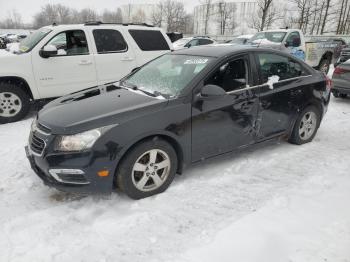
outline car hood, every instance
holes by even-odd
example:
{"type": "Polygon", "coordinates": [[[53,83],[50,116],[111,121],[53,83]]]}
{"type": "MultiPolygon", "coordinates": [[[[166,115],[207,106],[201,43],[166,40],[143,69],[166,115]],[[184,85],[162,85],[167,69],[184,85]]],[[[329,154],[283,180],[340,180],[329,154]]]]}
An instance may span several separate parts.
{"type": "Polygon", "coordinates": [[[38,114],[38,119],[39,123],[49,128],[53,134],[74,134],[95,128],[123,123],[127,121],[161,109],[168,104],[168,100],[149,96],[142,93],[143,92],[119,88],[114,85],[110,85],[91,88],[56,99],[45,106],[38,114]]]}

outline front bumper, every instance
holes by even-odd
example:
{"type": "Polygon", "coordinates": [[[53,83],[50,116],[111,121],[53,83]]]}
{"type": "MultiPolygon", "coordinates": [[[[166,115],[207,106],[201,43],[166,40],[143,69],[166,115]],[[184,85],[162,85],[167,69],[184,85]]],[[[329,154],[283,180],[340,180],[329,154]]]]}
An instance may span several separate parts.
{"type": "Polygon", "coordinates": [[[94,156],[93,152],[88,152],[71,154],[47,155],[40,156],[33,154],[29,146],[25,146],[26,155],[34,172],[41,178],[45,185],[52,187],[65,192],[88,194],[95,193],[110,193],[113,189],[114,168],[113,163],[108,163],[104,161],[104,158],[98,159],[94,156]],[[79,170],[82,172],[77,172],[70,174],[60,174],[58,173],[63,170],[79,170]],[[102,177],[98,176],[100,170],[109,170],[109,175],[102,177]]]}

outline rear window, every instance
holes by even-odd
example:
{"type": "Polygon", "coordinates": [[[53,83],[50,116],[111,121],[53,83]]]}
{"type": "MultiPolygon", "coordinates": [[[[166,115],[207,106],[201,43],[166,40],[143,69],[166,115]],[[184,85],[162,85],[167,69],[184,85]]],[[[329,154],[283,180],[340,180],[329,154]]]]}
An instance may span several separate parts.
{"type": "Polygon", "coordinates": [[[95,41],[98,54],[117,52],[123,52],[127,50],[127,45],[122,35],[119,31],[112,29],[95,29],[97,30],[93,30],[93,34],[95,41]]]}
{"type": "Polygon", "coordinates": [[[129,30],[130,35],[131,35],[141,50],[146,51],[169,50],[171,50],[170,49],[164,37],[160,31],[152,30],[129,30]]]}

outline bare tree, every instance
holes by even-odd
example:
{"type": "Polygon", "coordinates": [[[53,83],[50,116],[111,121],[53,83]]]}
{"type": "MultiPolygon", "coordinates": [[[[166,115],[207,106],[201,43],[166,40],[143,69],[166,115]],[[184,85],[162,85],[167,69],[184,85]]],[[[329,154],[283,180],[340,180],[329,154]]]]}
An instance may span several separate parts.
{"type": "Polygon", "coordinates": [[[212,15],[212,8],[213,10],[212,0],[203,0],[199,3],[201,3],[204,9],[204,33],[205,35],[208,34],[208,24],[210,19],[212,15]]]}
{"type": "Polygon", "coordinates": [[[145,12],[141,9],[139,9],[132,17],[132,21],[130,22],[135,23],[142,23],[146,22],[146,16],[145,12]]]}
{"type": "Polygon", "coordinates": [[[21,15],[16,11],[18,10],[13,9],[7,16],[4,20],[0,22],[0,27],[6,29],[16,29],[23,28],[23,24],[21,15]]]}
{"type": "Polygon", "coordinates": [[[232,32],[235,27],[234,15],[236,10],[236,5],[233,3],[228,3],[224,1],[225,2],[220,2],[217,4],[218,8],[218,21],[220,28],[220,34],[223,35],[228,31],[232,32]]]}
{"type": "Polygon", "coordinates": [[[122,23],[122,12],[120,8],[119,8],[115,11],[104,10],[102,14],[102,21],[108,23],[122,23]]]}
{"type": "Polygon", "coordinates": [[[179,31],[183,31],[185,27],[185,20],[186,14],[183,3],[171,0],[166,0],[164,3],[164,19],[167,25],[167,31],[170,32],[179,31]]]}
{"type": "Polygon", "coordinates": [[[164,20],[164,6],[163,2],[159,2],[153,10],[151,16],[151,20],[153,25],[160,27],[162,27],[164,20]]]}
{"type": "Polygon", "coordinates": [[[255,17],[253,18],[252,23],[252,27],[258,30],[258,31],[262,31],[271,27],[274,22],[281,18],[278,11],[274,5],[273,4],[273,0],[258,0],[257,3],[257,12],[255,17]]]}
{"type": "Polygon", "coordinates": [[[325,27],[328,16],[329,8],[330,8],[330,4],[331,0],[326,0],[325,7],[325,13],[323,19],[321,30],[321,34],[323,34],[325,30],[325,27]]]}

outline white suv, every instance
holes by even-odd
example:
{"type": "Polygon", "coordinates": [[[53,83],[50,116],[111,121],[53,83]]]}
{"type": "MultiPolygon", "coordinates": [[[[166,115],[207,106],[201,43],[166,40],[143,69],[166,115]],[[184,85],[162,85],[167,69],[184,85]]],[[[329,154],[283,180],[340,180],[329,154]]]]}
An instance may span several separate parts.
{"type": "Polygon", "coordinates": [[[134,69],[159,56],[171,50],[172,45],[168,37],[161,29],[144,24],[137,25],[133,24],[106,24],[99,22],[90,22],[85,24],[73,25],[55,25],[44,27],[34,32],[20,43],[16,50],[0,50],[0,124],[20,120],[26,115],[30,107],[30,101],[57,97],[90,87],[116,81],[129,73],[134,69]]]}

